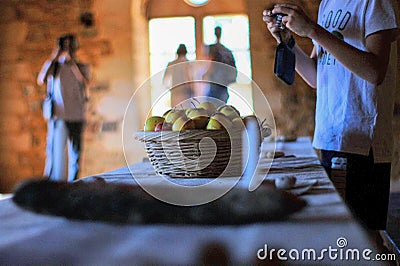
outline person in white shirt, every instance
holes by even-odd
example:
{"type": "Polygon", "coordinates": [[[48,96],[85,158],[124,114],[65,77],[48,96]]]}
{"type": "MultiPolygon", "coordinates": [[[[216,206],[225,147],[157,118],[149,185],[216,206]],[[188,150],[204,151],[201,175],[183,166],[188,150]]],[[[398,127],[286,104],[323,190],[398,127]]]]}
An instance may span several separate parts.
{"type": "Polygon", "coordinates": [[[187,50],[186,45],[180,44],[176,52],[177,58],[174,60],[168,63],[163,76],[163,84],[168,88],[170,88],[171,94],[171,106],[173,107],[177,106],[186,100],[191,98],[193,96],[192,79],[193,74],[192,72],[191,65],[187,57],[187,50]]]}
{"type": "Polygon", "coordinates": [[[42,85],[47,82],[47,93],[51,93],[54,105],[53,116],[48,122],[48,131],[44,175],[52,180],[65,180],[66,176],[65,165],[66,165],[65,148],[68,140],[68,172],[67,181],[72,181],[78,178],[83,126],[85,121],[85,105],[88,99],[88,86],[90,78],[90,69],[89,65],[78,62],[75,54],[79,46],[75,35],[71,34],[67,34],[60,37],[56,48],[53,52],[50,57],[44,64],[38,76],[37,81],[38,85],[42,85]]]}
{"type": "Polygon", "coordinates": [[[283,40],[291,45],[296,57],[296,71],[311,87],[317,89],[317,98],[314,136],[313,141],[314,148],[321,150],[321,162],[330,175],[332,162],[337,156],[346,160],[346,201],[352,210],[368,228],[375,230],[386,229],[386,224],[390,183],[390,174],[393,145],[392,121],[393,117],[396,64],[395,43],[400,33],[394,5],[390,0],[321,0],[317,22],[312,21],[299,6],[291,4],[277,4],[270,10],[264,10],[263,17],[272,36],[279,42],[279,31],[283,40]],[[314,47],[310,57],[294,42],[292,34],[312,39],[314,47]],[[283,26],[276,25],[275,14],[283,14],[282,22],[283,26]]]}

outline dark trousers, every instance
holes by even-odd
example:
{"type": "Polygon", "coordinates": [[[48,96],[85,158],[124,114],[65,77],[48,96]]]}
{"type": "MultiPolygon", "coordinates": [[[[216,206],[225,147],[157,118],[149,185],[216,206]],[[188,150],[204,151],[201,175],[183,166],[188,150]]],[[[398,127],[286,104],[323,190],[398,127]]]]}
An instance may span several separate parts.
{"type": "Polygon", "coordinates": [[[368,156],[331,151],[321,150],[321,162],[329,176],[332,174],[331,163],[333,157],[347,158],[347,164],[345,176],[346,180],[345,195],[345,200],[351,210],[369,229],[376,230],[384,230],[386,227],[390,188],[390,181],[391,163],[374,163],[373,155],[371,150],[368,156]]]}
{"type": "Polygon", "coordinates": [[[220,100],[223,102],[227,103],[229,96],[227,87],[215,83],[211,83],[210,86],[209,90],[207,94],[208,97],[212,97],[220,100]]]}
{"type": "Polygon", "coordinates": [[[80,157],[82,148],[81,144],[81,140],[84,123],[82,122],[72,122],[61,120],[52,120],[53,124],[52,131],[48,133],[51,134],[51,144],[52,148],[48,156],[51,156],[51,170],[50,179],[53,180],[62,181],[66,179],[69,182],[77,180],[80,168],[80,157]],[[68,145],[68,175],[66,176],[65,170],[66,166],[65,149],[68,145]]]}
{"type": "MultiPolygon", "coordinates": [[[[80,164],[81,148],[82,140],[81,140],[84,123],[82,122],[66,122],[66,123],[68,130],[69,136],[68,136],[70,144],[69,149],[73,149],[73,153],[77,156],[73,162],[71,162],[75,165],[71,167],[74,170],[68,169],[69,171],[73,171],[73,175],[68,174],[70,175],[68,176],[73,176],[73,180],[72,181],[76,180],[78,177],[79,172],[80,168],[80,164]]],[[[70,161],[72,156],[69,156],[70,161]]]]}

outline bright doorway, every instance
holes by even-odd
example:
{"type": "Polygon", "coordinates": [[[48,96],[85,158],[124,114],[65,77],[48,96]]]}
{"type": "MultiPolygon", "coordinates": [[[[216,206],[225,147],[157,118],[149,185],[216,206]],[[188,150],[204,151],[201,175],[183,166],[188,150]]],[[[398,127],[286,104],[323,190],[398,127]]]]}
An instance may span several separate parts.
{"type": "Polygon", "coordinates": [[[203,47],[196,47],[196,38],[202,38],[202,43],[208,45],[215,42],[214,29],[217,25],[223,28],[221,42],[233,52],[238,70],[243,75],[238,75],[237,82],[229,86],[230,97],[227,103],[236,106],[243,115],[250,114],[253,106],[252,91],[250,82],[251,78],[251,66],[249,36],[249,28],[248,17],[244,15],[215,15],[203,17],[200,22],[202,32],[196,32],[196,23],[200,23],[190,16],[184,17],[154,18],[149,21],[150,70],[152,91],[152,103],[157,102],[157,106],[153,106],[152,114],[161,114],[170,108],[170,93],[162,84],[163,71],[169,62],[176,58],[176,48],[182,43],[186,45],[188,52],[187,56],[189,60],[196,60],[196,53],[200,54],[199,50],[203,47]],[[248,78],[239,78],[244,76],[248,78]]]}

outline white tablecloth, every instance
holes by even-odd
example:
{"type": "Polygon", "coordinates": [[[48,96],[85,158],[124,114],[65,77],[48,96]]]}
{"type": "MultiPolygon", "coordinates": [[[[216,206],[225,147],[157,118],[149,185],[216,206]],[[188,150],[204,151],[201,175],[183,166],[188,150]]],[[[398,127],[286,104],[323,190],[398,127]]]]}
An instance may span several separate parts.
{"type": "MultiPolygon", "coordinates": [[[[371,258],[376,252],[373,244],[369,239],[361,226],[352,216],[316,159],[315,153],[312,149],[308,138],[302,138],[295,142],[277,143],[277,150],[284,152],[286,156],[291,155],[297,156],[276,159],[266,178],[272,178],[284,174],[293,174],[300,180],[312,181],[316,182],[308,192],[301,196],[308,203],[307,207],[285,220],[236,226],[154,225],[117,225],[100,222],[76,221],[58,217],[37,214],[19,208],[10,199],[0,200],[0,265],[33,264],[110,265],[189,264],[202,263],[202,250],[210,244],[217,243],[224,247],[230,262],[235,265],[248,265],[256,263],[257,255],[265,255],[259,249],[282,249],[287,252],[282,257],[288,257],[290,251],[293,256],[298,250],[300,258],[303,251],[306,257],[314,249],[317,257],[321,257],[325,264],[340,265],[369,264],[373,261],[357,260],[347,260],[339,255],[351,249],[357,249],[360,255],[366,249],[372,249],[371,258]],[[344,242],[347,246],[338,246],[337,240],[344,242]],[[334,261],[330,255],[339,256],[334,261]]],[[[95,176],[110,182],[119,182],[130,183],[133,179],[128,167],[95,176]]],[[[136,169],[137,174],[148,175],[148,178],[156,178],[148,161],[134,165],[131,169],[136,169]]],[[[318,260],[294,260],[289,258],[284,264],[322,263],[318,260]]],[[[272,147],[270,143],[264,143],[262,147],[263,151],[272,147]]],[[[86,177],[89,181],[95,177],[86,177]]],[[[268,257],[263,261],[268,263],[268,257]]]]}

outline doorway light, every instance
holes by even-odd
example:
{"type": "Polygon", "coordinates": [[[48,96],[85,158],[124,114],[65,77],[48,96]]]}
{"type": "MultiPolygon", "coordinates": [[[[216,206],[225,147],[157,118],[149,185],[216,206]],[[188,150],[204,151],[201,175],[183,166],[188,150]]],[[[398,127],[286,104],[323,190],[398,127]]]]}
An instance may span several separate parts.
{"type": "Polygon", "coordinates": [[[184,0],[184,2],[191,6],[197,7],[202,6],[208,3],[210,1],[208,0],[184,0]]]}

